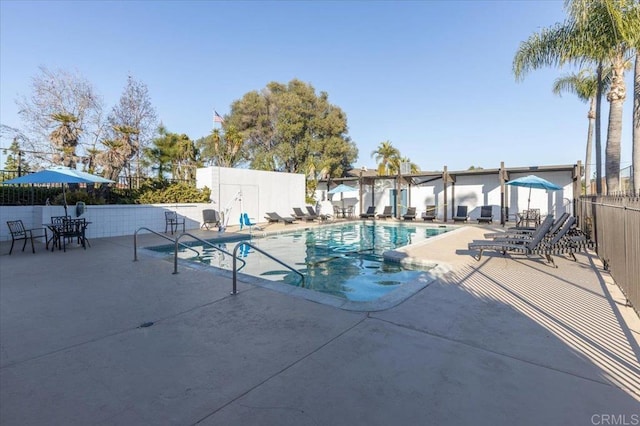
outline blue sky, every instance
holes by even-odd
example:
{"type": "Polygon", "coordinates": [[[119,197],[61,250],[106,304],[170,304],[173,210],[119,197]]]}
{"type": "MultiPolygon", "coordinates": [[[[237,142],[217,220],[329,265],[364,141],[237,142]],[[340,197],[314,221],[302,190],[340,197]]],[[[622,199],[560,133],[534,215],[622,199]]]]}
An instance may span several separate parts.
{"type": "MultiPolygon", "coordinates": [[[[30,83],[40,66],[77,72],[90,81],[102,96],[107,110],[117,103],[129,74],[146,84],[159,117],[170,131],[199,138],[211,132],[213,109],[226,115],[232,102],[251,90],[260,90],[272,81],[286,83],[295,77],[328,94],[330,102],[346,111],[350,135],[361,153],[354,166],[375,167],[371,154],[383,140],[388,140],[423,170],[462,170],[472,166],[496,169],[503,160],[507,167],[584,162],[588,106],[569,93],[560,98],[550,93],[554,79],[572,70],[547,69],[531,72],[523,82],[516,82],[512,74],[512,60],[520,42],[539,29],[564,20],[563,1],[456,1],[376,2],[302,1],[298,2],[128,1],[43,1],[37,2],[0,0],[0,122],[8,126],[22,128],[14,100],[30,93],[30,83]]],[[[622,146],[622,168],[631,164],[631,77],[629,73],[622,146]]],[[[603,144],[607,135],[605,114],[603,144]]],[[[3,138],[1,147],[11,143],[3,138]]]]}

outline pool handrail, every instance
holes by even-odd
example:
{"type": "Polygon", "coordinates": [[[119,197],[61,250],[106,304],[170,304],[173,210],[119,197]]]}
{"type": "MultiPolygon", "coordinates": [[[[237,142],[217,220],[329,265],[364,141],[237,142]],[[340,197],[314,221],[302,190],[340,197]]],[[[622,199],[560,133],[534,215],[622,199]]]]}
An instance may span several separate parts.
{"type": "MultiPolygon", "coordinates": [[[[138,260],[137,255],[137,236],[138,232],[142,230],[146,230],[158,236],[168,240],[174,243],[175,241],[174,239],[167,236],[161,233],[152,230],[146,227],[140,227],[135,231],[134,236],[134,262],[138,260]]],[[[194,251],[199,256],[199,252],[191,247],[188,246],[184,244],[181,245],[185,248],[194,251]]]]}
{"type": "Polygon", "coordinates": [[[292,271],[300,276],[303,284],[304,284],[305,276],[299,271],[280,260],[269,254],[263,250],[250,243],[246,242],[238,242],[234,248],[233,253],[233,268],[232,290],[231,295],[235,295],[238,294],[237,287],[237,271],[236,267],[237,251],[242,245],[246,245],[250,247],[283,266],[292,271]]]}
{"type": "MultiPolygon", "coordinates": [[[[195,236],[187,232],[184,232],[177,236],[175,240],[174,261],[174,270],[173,274],[177,274],[178,260],[178,250],[179,240],[184,236],[188,236],[223,253],[233,257],[233,268],[235,274],[235,264],[236,256],[235,252],[232,254],[223,249],[208,241],[195,236]]],[[[238,269],[242,269],[246,265],[246,261],[240,259],[244,264],[238,269]]]]}

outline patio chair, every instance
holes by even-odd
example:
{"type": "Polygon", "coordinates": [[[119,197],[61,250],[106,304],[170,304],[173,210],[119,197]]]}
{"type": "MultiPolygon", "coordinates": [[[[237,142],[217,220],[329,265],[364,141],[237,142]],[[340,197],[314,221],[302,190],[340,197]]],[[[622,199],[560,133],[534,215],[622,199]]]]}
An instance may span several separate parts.
{"type": "Polygon", "coordinates": [[[176,233],[179,225],[182,225],[183,231],[185,233],[185,217],[179,216],[176,212],[172,211],[165,211],[165,234],[170,227],[172,236],[175,230],[176,233]]]}
{"type": "Polygon", "coordinates": [[[479,250],[478,255],[473,257],[478,261],[481,260],[484,250],[494,250],[502,252],[503,256],[508,251],[514,251],[523,253],[527,255],[532,254],[535,250],[539,250],[545,237],[550,229],[552,225],[551,221],[545,221],[531,236],[531,238],[522,239],[522,238],[507,239],[501,240],[477,240],[468,244],[468,250],[479,250]]]}
{"type": "Polygon", "coordinates": [[[393,217],[392,206],[388,205],[386,206],[385,206],[382,213],[377,215],[378,219],[385,219],[393,217]]]}
{"type": "Polygon", "coordinates": [[[454,222],[467,222],[468,218],[468,206],[464,205],[459,205],[458,207],[457,205],[457,210],[456,215],[452,218],[454,222]]]}
{"type": "Polygon", "coordinates": [[[22,220],[6,221],[9,228],[12,240],[9,254],[11,255],[15,241],[24,240],[22,251],[24,251],[26,246],[27,241],[31,241],[32,253],[35,253],[34,243],[33,239],[43,237],[45,238],[46,248],[48,248],[48,237],[46,228],[38,228],[26,229],[23,224],[22,220]]]}
{"type": "Polygon", "coordinates": [[[376,214],[375,210],[375,206],[369,206],[366,212],[360,214],[360,218],[364,219],[368,219],[371,218],[371,219],[375,218],[376,214]]]}
{"type": "Polygon", "coordinates": [[[56,230],[63,225],[63,221],[72,219],[68,215],[66,216],[51,216],[51,224],[47,225],[51,231],[50,241],[52,244],[52,251],[55,246],[60,247],[60,243],[59,238],[60,233],[56,230]]]}
{"type": "Polygon", "coordinates": [[[313,221],[314,219],[313,217],[303,212],[301,208],[295,207],[293,209],[294,213],[293,217],[298,220],[313,221]]]}
{"type": "Polygon", "coordinates": [[[273,223],[282,222],[286,225],[287,224],[291,224],[295,222],[295,219],[292,217],[283,217],[278,214],[279,213],[273,212],[269,212],[267,213],[266,214],[265,219],[267,219],[269,223],[273,223]]]}
{"type": "Polygon", "coordinates": [[[213,209],[204,209],[202,212],[203,218],[203,222],[200,228],[204,228],[210,230],[212,226],[215,227],[219,227],[221,222],[220,216],[217,210],[213,209]]]}
{"type": "Polygon", "coordinates": [[[402,216],[403,218],[403,220],[414,220],[416,217],[416,208],[414,207],[408,207],[407,212],[402,216]]]}
{"type": "MultiPolygon", "coordinates": [[[[56,240],[58,248],[66,252],[67,243],[71,242],[75,239],[77,239],[77,243],[82,245],[82,246],[86,251],[86,246],[88,245],[88,241],[85,236],[88,223],[85,218],[79,218],[73,219],[69,218],[67,219],[62,219],[62,222],[55,227],[56,240]]],[[[55,246],[52,246],[52,251],[54,250],[55,246]]]]}
{"type": "Polygon", "coordinates": [[[256,229],[260,230],[256,223],[251,222],[251,221],[247,213],[246,212],[241,214],[241,225],[240,230],[244,226],[248,226],[251,234],[253,227],[256,227],[256,229]]]}
{"type": "Polygon", "coordinates": [[[427,205],[426,208],[425,212],[422,213],[421,218],[425,221],[432,221],[437,218],[436,207],[435,205],[427,205]]]}
{"type": "Polygon", "coordinates": [[[315,219],[315,218],[319,218],[323,221],[324,221],[332,217],[331,215],[323,214],[318,214],[312,206],[306,206],[306,208],[309,214],[309,216],[315,219]]]}
{"type": "Polygon", "coordinates": [[[481,207],[481,212],[480,217],[477,218],[479,224],[480,223],[492,223],[494,217],[492,213],[492,206],[488,205],[485,205],[481,207]]]}

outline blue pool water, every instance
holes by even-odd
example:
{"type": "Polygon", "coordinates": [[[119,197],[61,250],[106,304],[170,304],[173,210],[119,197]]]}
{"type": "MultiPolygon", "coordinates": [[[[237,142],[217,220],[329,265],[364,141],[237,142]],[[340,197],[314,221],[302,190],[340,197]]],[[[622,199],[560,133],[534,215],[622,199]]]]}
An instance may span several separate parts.
{"type": "MultiPolygon", "coordinates": [[[[247,262],[240,272],[329,294],[352,301],[369,301],[374,300],[398,288],[404,283],[417,279],[425,273],[425,269],[406,267],[383,259],[384,252],[424,240],[447,231],[447,228],[419,226],[406,224],[386,224],[367,222],[352,222],[347,224],[317,227],[258,238],[251,238],[251,243],[301,272],[306,277],[302,283],[298,275],[280,265],[246,245],[239,250],[240,256],[247,262]]],[[[197,244],[192,246],[201,254],[196,257],[192,251],[184,250],[178,255],[182,258],[200,262],[225,269],[231,269],[231,257],[211,248],[197,244]]],[[[218,246],[231,253],[237,242],[218,244],[218,246]]],[[[173,253],[173,245],[153,249],[165,253],[173,253]]]]}

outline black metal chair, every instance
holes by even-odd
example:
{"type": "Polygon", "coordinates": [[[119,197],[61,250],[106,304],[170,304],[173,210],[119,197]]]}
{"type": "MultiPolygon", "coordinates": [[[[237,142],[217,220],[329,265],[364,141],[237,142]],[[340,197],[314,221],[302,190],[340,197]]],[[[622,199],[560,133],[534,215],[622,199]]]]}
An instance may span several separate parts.
{"type": "Polygon", "coordinates": [[[456,215],[452,218],[454,222],[467,222],[468,218],[468,206],[464,205],[458,205],[457,208],[456,215]]]}
{"type": "Polygon", "coordinates": [[[36,238],[44,237],[46,246],[48,249],[48,237],[46,228],[40,228],[26,229],[23,224],[22,220],[17,220],[13,221],[6,221],[9,228],[12,240],[9,254],[11,254],[15,241],[24,240],[22,251],[24,251],[28,240],[31,241],[32,252],[35,253],[34,243],[33,239],[36,238]]]}
{"type": "Polygon", "coordinates": [[[414,207],[409,207],[408,206],[407,211],[404,215],[402,215],[403,220],[414,220],[416,217],[416,208],[414,207]]]}
{"type": "Polygon", "coordinates": [[[182,224],[183,232],[185,232],[185,217],[179,216],[176,212],[172,211],[165,211],[165,234],[170,227],[171,231],[171,235],[178,230],[178,226],[182,224]]]}
{"type": "Polygon", "coordinates": [[[482,206],[481,207],[481,214],[477,219],[479,224],[480,223],[492,223],[493,218],[492,207],[493,206],[488,205],[484,205],[482,206]]]}
{"type": "Polygon", "coordinates": [[[392,206],[388,205],[386,206],[385,206],[382,213],[376,215],[380,219],[385,219],[393,217],[393,213],[392,206]]]}
{"type": "Polygon", "coordinates": [[[371,218],[375,218],[376,214],[375,206],[370,206],[366,209],[368,210],[364,213],[360,214],[360,218],[365,219],[371,218]]]}
{"type": "Polygon", "coordinates": [[[79,245],[80,243],[85,250],[88,243],[87,239],[85,237],[86,230],[88,223],[85,218],[73,219],[63,219],[61,224],[56,227],[57,239],[59,250],[61,244],[63,249],[66,253],[66,247],[67,243],[72,241],[76,238],[79,245]]]}
{"type": "Polygon", "coordinates": [[[203,223],[200,229],[205,228],[209,230],[211,226],[218,227],[220,226],[221,220],[220,216],[217,210],[213,209],[205,209],[202,211],[203,219],[203,223]]]}
{"type": "Polygon", "coordinates": [[[435,220],[437,216],[436,207],[435,205],[427,205],[426,208],[425,212],[422,213],[421,218],[425,221],[431,221],[435,220]]]}
{"type": "Polygon", "coordinates": [[[59,239],[60,233],[57,229],[61,229],[65,220],[69,220],[72,218],[69,216],[51,216],[51,223],[52,224],[48,225],[50,229],[52,234],[50,240],[52,244],[52,251],[56,246],[61,248],[59,239]]]}

